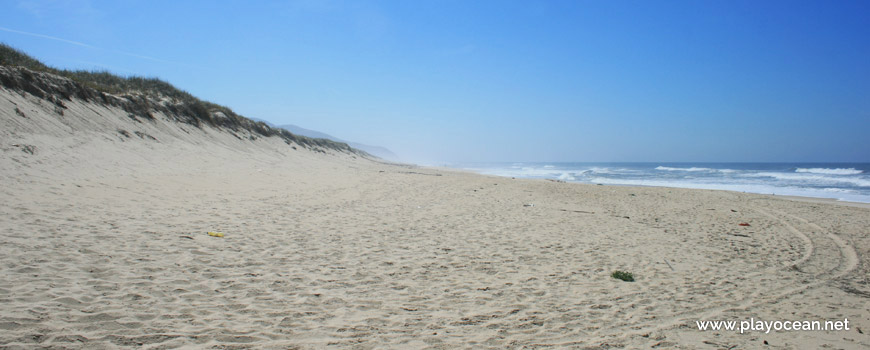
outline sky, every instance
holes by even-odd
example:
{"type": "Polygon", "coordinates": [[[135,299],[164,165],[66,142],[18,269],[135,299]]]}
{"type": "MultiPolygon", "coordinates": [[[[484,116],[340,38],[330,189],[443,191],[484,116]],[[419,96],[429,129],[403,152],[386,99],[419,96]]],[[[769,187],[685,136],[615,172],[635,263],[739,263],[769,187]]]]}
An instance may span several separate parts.
{"type": "Polygon", "coordinates": [[[202,99],[230,107],[239,114],[277,124],[293,124],[355,142],[387,147],[405,160],[427,164],[494,161],[679,162],[870,162],[870,1],[467,1],[463,0],[375,1],[83,1],[5,1],[0,4],[0,40],[56,68],[106,70],[121,75],[158,77],[202,99]]]}

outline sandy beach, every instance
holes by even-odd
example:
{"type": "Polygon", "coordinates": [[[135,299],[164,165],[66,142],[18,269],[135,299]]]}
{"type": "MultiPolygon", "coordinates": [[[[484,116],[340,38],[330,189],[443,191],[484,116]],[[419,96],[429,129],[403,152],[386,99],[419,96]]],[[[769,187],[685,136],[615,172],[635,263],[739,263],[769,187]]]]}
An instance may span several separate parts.
{"type": "Polygon", "coordinates": [[[459,171],[383,163],[349,153],[293,148],[279,140],[163,121],[133,121],[120,109],[71,100],[61,117],[52,106],[31,96],[1,89],[0,192],[0,349],[58,348],[87,349],[139,348],[292,349],[344,348],[365,349],[645,348],[776,349],[827,348],[870,348],[870,234],[870,208],[721,191],[586,185],[484,176],[459,171]],[[849,331],[699,331],[695,321],[750,320],[849,321],[849,331]],[[637,280],[628,283],[610,277],[614,270],[630,271],[637,280]],[[224,233],[222,238],[208,236],[209,231],[224,233]]]}

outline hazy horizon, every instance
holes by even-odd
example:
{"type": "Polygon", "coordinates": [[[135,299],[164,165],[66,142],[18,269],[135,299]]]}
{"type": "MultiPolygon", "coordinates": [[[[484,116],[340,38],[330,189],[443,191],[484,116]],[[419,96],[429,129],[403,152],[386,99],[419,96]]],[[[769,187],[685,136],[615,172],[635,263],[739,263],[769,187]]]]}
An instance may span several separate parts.
{"type": "Polygon", "coordinates": [[[292,124],[354,142],[386,147],[408,161],[433,164],[453,162],[788,162],[870,162],[870,25],[870,3],[860,1],[824,2],[769,1],[691,2],[476,2],[324,1],[207,3],[79,1],[59,2],[15,1],[0,16],[0,40],[52,66],[67,69],[107,70],[120,75],[156,76],[203,99],[228,106],[240,114],[279,125],[292,124]]]}

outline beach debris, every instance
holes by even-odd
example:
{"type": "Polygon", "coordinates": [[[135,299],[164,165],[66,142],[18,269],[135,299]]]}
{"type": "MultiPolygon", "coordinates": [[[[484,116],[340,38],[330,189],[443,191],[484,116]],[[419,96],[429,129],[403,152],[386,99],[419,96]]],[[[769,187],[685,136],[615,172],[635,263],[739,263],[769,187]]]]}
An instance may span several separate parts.
{"type": "Polygon", "coordinates": [[[669,267],[672,271],[676,271],[675,270],[671,265],[666,259],[663,259],[664,261],[669,267]]]}
{"type": "Polygon", "coordinates": [[[224,236],[224,234],[220,232],[214,232],[210,231],[206,233],[209,234],[207,235],[214,237],[223,238],[224,236]]]}
{"type": "Polygon", "coordinates": [[[531,203],[526,203],[528,204],[523,204],[524,207],[534,207],[535,205],[531,203]]]}
{"type": "Polygon", "coordinates": [[[194,238],[190,236],[182,235],[178,236],[181,238],[193,240],[194,238]]]}
{"type": "Polygon", "coordinates": [[[590,214],[594,214],[594,212],[578,210],[572,210],[564,209],[560,209],[561,211],[570,212],[579,213],[590,214]]]}
{"type": "Polygon", "coordinates": [[[733,349],[737,347],[737,345],[733,345],[729,346],[727,344],[723,344],[717,343],[710,341],[706,341],[706,340],[702,342],[705,344],[711,345],[724,349],[733,349]]]}
{"type": "Polygon", "coordinates": [[[18,147],[20,148],[22,152],[30,154],[30,155],[34,155],[36,151],[36,146],[25,144],[12,144],[13,147],[18,147]]]}
{"type": "Polygon", "coordinates": [[[743,222],[738,225],[740,226],[752,226],[748,223],[743,222]]]}
{"type": "Polygon", "coordinates": [[[737,210],[731,209],[731,212],[735,212],[736,214],[737,210]]]}
{"type": "Polygon", "coordinates": [[[748,235],[736,233],[726,233],[733,236],[745,237],[749,238],[750,236],[748,235]]]}
{"type": "Polygon", "coordinates": [[[398,173],[407,174],[423,175],[434,176],[442,176],[442,174],[438,173],[424,173],[412,171],[404,171],[398,173]]]}

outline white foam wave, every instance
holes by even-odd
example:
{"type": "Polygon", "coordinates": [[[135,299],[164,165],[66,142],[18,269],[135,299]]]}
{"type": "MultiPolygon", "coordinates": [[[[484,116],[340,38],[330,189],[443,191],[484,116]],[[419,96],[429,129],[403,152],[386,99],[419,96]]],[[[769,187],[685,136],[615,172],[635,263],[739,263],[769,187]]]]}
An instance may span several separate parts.
{"type": "MultiPolygon", "coordinates": [[[[539,167],[533,166],[514,166],[507,168],[467,168],[467,169],[486,174],[511,177],[548,178],[557,178],[561,180],[571,181],[575,181],[577,176],[590,176],[593,174],[618,174],[623,172],[622,169],[613,169],[605,167],[594,167],[584,170],[567,168],[555,165],[544,165],[539,167]]],[[[624,171],[631,172],[629,169],[624,171]]]]}
{"type": "Polygon", "coordinates": [[[826,174],[829,175],[855,175],[863,173],[863,170],[858,170],[854,168],[797,168],[794,172],[801,173],[826,174]]]}
{"type": "Polygon", "coordinates": [[[681,168],[673,167],[659,166],[655,168],[655,170],[666,171],[671,171],[694,172],[711,172],[730,173],[734,173],[738,170],[728,169],[721,169],[698,167],[681,168]]]}
{"type": "Polygon", "coordinates": [[[848,189],[838,188],[823,188],[822,191],[841,193],[856,193],[856,191],[848,189]]]}
{"type": "Polygon", "coordinates": [[[846,201],[870,203],[870,195],[862,194],[852,191],[829,188],[823,189],[817,189],[789,186],[775,186],[767,184],[712,183],[705,183],[689,181],[650,180],[630,179],[616,179],[600,177],[590,179],[589,183],[616,185],[642,186],[665,187],[718,190],[723,190],[754,193],[822,198],[829,198],[846,201]]]}
{"type": "Polygon", "coordinates": [[[870,187],[870,180],[861,178],[841,177],[835,177],[819,175],[769,172],[756,173],[745,174],[742,176],[755,177],[769,177],[781,180],[795,181],[822,184],[834,184],[841,183],[850,184],[861,187],[870,187]]]}
{"type": "Polygon", "coordinates": [[[655,168],[656,170],[667,171],[688,171],[692,172],[703,171],[716,171],[716,169],[708,168],[693,167],[687,168],[679,168],[671,167],[659,166],[655,168]]]}
{"type": "Polygon", "coordinates": [[[516,166],[512,166],[509,168],[465,168],[473,171],[484,174],[508,177],[533,178],[554,178],[559,176],[565,172],[555,168],[540,168],[528,166],[520,167],[516,166]]]}
{"type": "Polygon", "coordinates": [[[612,174],[613,172],[610,168],[602,167],[593,167],[587,170],[587,171],[592,173],[605,174],[612,174]]]}

